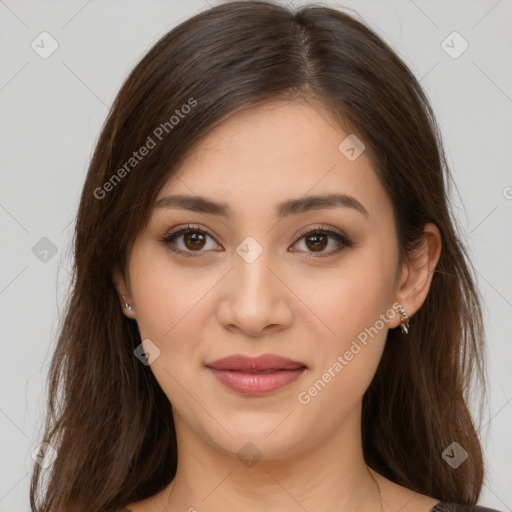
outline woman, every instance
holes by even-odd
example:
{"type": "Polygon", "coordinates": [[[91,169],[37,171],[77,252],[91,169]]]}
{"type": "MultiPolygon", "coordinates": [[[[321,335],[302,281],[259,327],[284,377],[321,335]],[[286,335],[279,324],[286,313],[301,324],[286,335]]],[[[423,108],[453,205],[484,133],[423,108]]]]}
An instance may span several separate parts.
{"type": "Polygon", "coordinates": [[[450,178],[435,118],[421,87],[403,62],[374,32],[349,15],[324,7],[307,6],[295,12],[267,2],[237,2],[218,6],[189,19],[164,36],[137,65],[118,94],[97,145],[82,194],[76,226],[74,282],[52,366],[46,442],[54,456],[43,493],[41,467],[34,466],[31,495],[32,509],[40,512],[126,510],[133,512],[189,510],[344,510],[421,512],[491,510],[476,506],[483,480],[482,450],[465,398],[473,377],[481,378],[483,332],[479,298],[468,259],[450,214],[446,193],[450,178]]]}

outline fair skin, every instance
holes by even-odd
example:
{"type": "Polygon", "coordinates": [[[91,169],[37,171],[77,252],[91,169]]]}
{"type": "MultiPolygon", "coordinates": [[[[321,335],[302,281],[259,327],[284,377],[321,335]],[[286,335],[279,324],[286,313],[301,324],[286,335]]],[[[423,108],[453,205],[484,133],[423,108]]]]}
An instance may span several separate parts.
{"type": "Polygon", "coordinates": [[[432,224],[425,225],[422,248],[400,268],[392,205],[365,152],[351,162],[337,147],[348,136],[318,103],[280,101],[239,111],[210,133],[160,190],[157,200],[176,193],[228,204],[232,215],[227,217],[174,208],[155,208],[146,229],[139,234],[130,253],[126,275],[116,272],[114,278],[117,289],[135,309],[122,311],[137,323],[142,340],[150,339],[161,353],[149,366],[172,405],[178,445],[178,470],[174,481],[159,494],[127,506],[132,512],[206,510],[213,512],[229,510],[299,512],[357,510],[373,512],[427,512],[438,500],[410,491],[369,470],[363,459],[360,429],[362,399],[380,362],[388,330],[400,327],[400,315],[393,306],[398,302],[407,310],[414,330],[414,314],[425,300],[441,250],[440,231],[432,224]],[[220,384],[204,363],[235,353],[253,356],[270,352],[305,363],[308,369],[294,382],[263,396],[245,396],[220,384]],[[375,326],[384,313],[388,321],[307,404],[297,400],[300,393],[308,390],[367,327],[375,326]],[[328,193],[344,194],[357,200],[367,213],[348,206],[314,209],[278,217],[275,207],[283,201],[328,193]],[[208,234],[202,246],[182,233],[168,246],[159,240],[173,227],[195,225],[208,234]],[[340,230],[354,245],[345,245],[329,234],[319,249],[311,235],[299,237],[301,231],[321,228],[340,230]],[[250,263],[235,250],[249,235],[263,252],[250,263]],[[249,465],[236,456],[248,442],[257,449],[259,460],[249,465]],[[189,257],[171,251],[171,246],[193,255],[189,257]]]}

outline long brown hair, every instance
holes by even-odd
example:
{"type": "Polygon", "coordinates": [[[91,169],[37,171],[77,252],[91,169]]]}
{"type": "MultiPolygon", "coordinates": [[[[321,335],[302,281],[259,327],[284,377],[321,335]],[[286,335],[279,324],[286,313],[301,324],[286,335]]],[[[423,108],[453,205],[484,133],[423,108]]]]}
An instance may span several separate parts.
{"type": "Polygon", "coordinates": [[[150,370],[132,354],[141,341],[136,323],[123,315],[112,277],[115,267],[124,271],[131,244],[146,225],[159,190],[195,145],[229,115],[248,106],[281,98],[307,97],[321,101],[365,143],[373,165],[392,202],[402,260],[417,245],[424,223],[433,222],[442,235],[442,251],[426,301],[411,321],[411,333],[404,339],[398,329],[390,330],[380,366],[364,397],[362,425],[364,457],[369,466],[400,485],[441,500],[476,504],[483,480],[482,450],[466,401],[472,382],[483,382],[483,333],[480,301],[473,273],[447,200],[451,180],[437,124],[425,93],[406,65],[379,36],[352,16],[330,8],[310,4],[296,11],[261,0],[222,4],[188,19],[161,38],[128,76],[116,98],[101,133],[90,164],[77,215],[74,248],[75,263],[71,288],[50,370],[45,439],[59,454],[48,470],[34,464],[31,489],[31,510],[42,512],[92,512],[119,506],[156,494],[174,478],[177,465],[177,450],[171,405],[150,370]],[[455,441],[465,449],[470,458],[455,471],[443,460],[442,451],[455,441]],[[155,143],[146,156],[131,161],[134,151],[151,142],[155,143]]]}

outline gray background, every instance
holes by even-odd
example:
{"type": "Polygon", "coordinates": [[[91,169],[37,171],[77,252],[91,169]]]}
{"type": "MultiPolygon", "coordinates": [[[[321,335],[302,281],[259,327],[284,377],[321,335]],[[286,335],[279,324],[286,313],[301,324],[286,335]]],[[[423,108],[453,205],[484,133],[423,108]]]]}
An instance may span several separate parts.
{"type": "MultiPolygon", "coordinates": [[[[175,1],[69,1],[28,1],[0,0],[0,172],[0,225],[2,241],[0,283],[0,301],[2,353],[0,360],[1,395],[0,402],[0,512],[28,511],[28,494],[31,457],[42,431],[46,371],[58,326],[59,314],[69,278],[72,225],[89,160],[99,131],[122,80],[153,43],[179,22],[215,3],[211,0],[175,1]],[[51,34],[60,46],[45,60],[30,46],[44,30],[51,34]]],[[[484,445],[488,470],[481,502],[502,510],[512,511],[512,444],[510,440],[512,421],[512,346],[509,335],[512,315],[512,278],[508,267],[512,250],[512,175],[511,171],[512,93],[511,42],[512,0],[444,1],[409,0],[323,2],[323,4],[353,8],[404,58],[425,88],[439,120],[457,190],[452,200],[477,271],[485,303],[490,401],[480,431],[484,445]],[[444,50],[459,53],[464,41],[449,35],[455,30],[470,44],[467,50],[455,59],[444,50]]]]}

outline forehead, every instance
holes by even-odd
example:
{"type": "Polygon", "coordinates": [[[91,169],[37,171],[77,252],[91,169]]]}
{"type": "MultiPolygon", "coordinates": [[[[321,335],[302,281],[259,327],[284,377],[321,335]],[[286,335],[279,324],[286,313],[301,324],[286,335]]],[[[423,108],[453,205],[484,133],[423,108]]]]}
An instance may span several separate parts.
{"type": "Polygon", "coordinates": [[[281,101],[248,108],[234,114],[213,130],[200,142],[164,186],[158,195],[157,200],[170,194],[186,194],[206,196],[229,203],[235,211],[243,212],[252,208],[281,203],[284,199],[328,193],[338,193],[352,196],[362,203],[370,214],[375,216],[382,215],[381,207],[386,207],[386,196],[368,157],[358,144],[353,135],[344,131],[325,107],[316,103],[281,101]],[[350,151],[355,142],[354,151],[350,151]]]}

